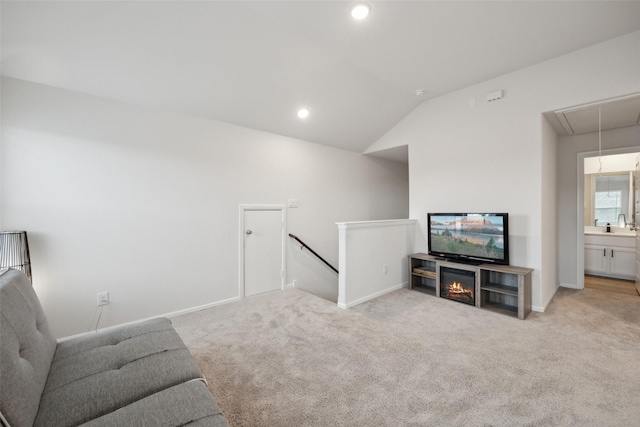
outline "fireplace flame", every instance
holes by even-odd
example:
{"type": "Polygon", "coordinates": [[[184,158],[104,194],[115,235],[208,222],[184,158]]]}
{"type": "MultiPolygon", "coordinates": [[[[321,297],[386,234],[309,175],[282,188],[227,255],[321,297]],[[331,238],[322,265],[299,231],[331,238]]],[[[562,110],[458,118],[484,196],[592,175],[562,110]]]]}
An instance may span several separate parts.
{"type": "Polygon", "coordinates": [[[473,298],[473,290],[471,289],[465,289],[461,283],[460,282],[456,282],[454,281],[453,283],[449,284],[447,289],[449,293],[454,294],[469,294],[470,297],[473,298]]]}

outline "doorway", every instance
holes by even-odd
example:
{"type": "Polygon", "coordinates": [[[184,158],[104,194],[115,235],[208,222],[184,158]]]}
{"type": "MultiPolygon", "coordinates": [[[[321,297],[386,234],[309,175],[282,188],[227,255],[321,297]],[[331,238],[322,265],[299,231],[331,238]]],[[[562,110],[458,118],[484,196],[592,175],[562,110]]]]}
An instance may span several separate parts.
{"type": "MultiPolygon", "coordinates": [[[[598,170],[596,175],[601,175],[601,172],[607,173],[606,167],[602,168],[602,162],[609,158],[617,160],[623,155],[629,155],[634,159],[640,152],[637,147],[626,147],[617,149],[603,150],[600,152],[586,152],[578,153],[578,162],[577,167],[578,171],[577,218],[577,288],[581,289],[585,288],[585,261],[589,261],[585,258],[585,233],[587,229],[602,225],[597,222],[593,212],[594,207],[592,205],[593,201],[588,201],[589,197],[585,196],[585,189],[589,180],[584,178],[593,174],[593,170],[590,171],[588,166],[589,160],[597,160],[597,164],[603,170],[598,170]]],[[[595,198],[596,187],[594,183],[591,193],[595,193],[591,196],[595,198]]],[[[629,218],[628,211],[624,209],[626,213],[625,217],[629,218]]],[[[626,173],[630,172],[632,168],[630,165],[626,173]]],[[[598,252],[604,249],[600,246],[598,252]]],[[[633,222],[631,218],[627,220],[633,222]]],[[[613,225],[616,225],[617,220],[613,225]]]]}
{"type": "Polygon", "coordinates": [[[285,241],[285,205],[240,205],[240,212],[240,294],[241,298],[257,295],[264,293],[283,289],[285,265],[284,245],[285,241]]]}

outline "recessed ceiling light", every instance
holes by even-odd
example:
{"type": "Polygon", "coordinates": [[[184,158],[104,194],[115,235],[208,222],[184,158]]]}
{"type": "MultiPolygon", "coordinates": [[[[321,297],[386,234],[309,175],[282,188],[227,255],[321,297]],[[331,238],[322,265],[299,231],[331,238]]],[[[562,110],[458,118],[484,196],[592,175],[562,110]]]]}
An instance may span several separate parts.
{"type": "Polygon", "coordinates": [[[309,113],[309,110],[305,108],[301,108],[303,109],[298,110],[297,114],[299,118],[303,119],[308,117],[309,113]]]}
{"type": "Polygon", "coordinates": [[[370,7],[368,4],[364,3],[357,3],[351,10],[351,15],[354,19],[359,20],[361,20],[365,18],[369,15],[370,11],[370,7]]]}
{"type": "Polygon", "coordinates": [[[427,92],[423,89],[419,89],[415,91],[416,96],[424,96],[426,93],[427,92]]]}

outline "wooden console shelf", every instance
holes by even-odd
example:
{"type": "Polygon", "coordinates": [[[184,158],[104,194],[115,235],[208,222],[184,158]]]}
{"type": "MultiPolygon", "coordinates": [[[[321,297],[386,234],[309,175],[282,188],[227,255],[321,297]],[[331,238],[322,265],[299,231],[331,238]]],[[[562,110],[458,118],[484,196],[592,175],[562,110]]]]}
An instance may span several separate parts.
{"type": "Polygon", "coordinates": [[[409,289],[416,290],[440,297],[440,268],[443,266],[475,271],[475,306],[481,308],[515,316],[524,320],[531,311],[531,277],[532,269],[519,267],[488,264],[483,264],[476,266],[456,263],[441,259],[422,253],[417,253],[408,256],[409,276],[409,289]]]}
{"type": "Polygon", "coordinates": [[[433,257],[425,256],[427,257],[420,256],[421,254],[417,254],[409,257],[409,288],[431,294],[435,295],[437,287],[436,261],[433,257]]]}

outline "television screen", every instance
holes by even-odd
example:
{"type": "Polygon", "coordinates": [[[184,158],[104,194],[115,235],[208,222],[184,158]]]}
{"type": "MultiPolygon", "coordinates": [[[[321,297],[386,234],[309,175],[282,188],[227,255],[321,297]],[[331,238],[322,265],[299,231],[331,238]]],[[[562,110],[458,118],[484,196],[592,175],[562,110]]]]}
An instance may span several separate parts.
{"type": "Polygon", "coordinates": [[[508,213],[485,213],[481,214],[463,213],[452,214],[446,213],[428,213],[428,247],[430,255],[442,257],[453,260],[473,262],[484,262],[509,265],[508,233],[508,213]]]}

